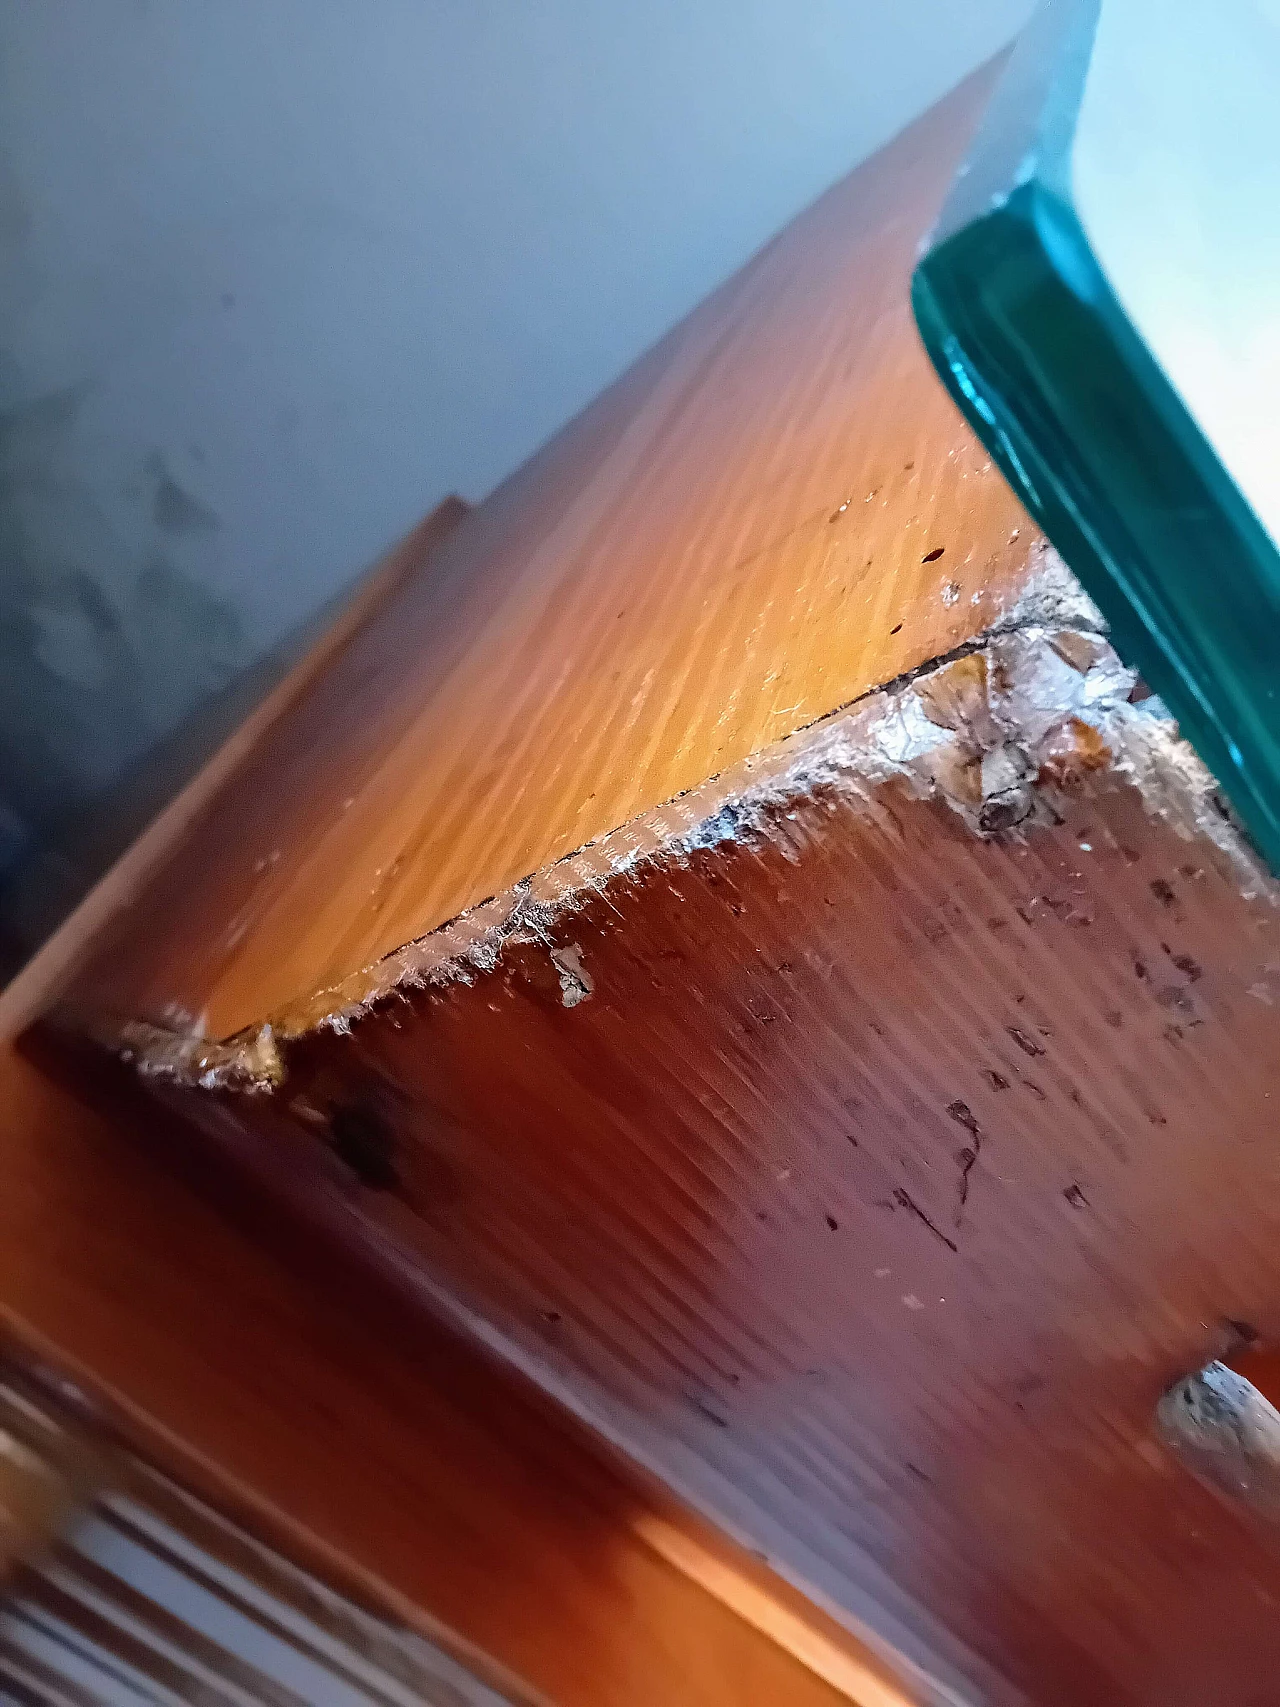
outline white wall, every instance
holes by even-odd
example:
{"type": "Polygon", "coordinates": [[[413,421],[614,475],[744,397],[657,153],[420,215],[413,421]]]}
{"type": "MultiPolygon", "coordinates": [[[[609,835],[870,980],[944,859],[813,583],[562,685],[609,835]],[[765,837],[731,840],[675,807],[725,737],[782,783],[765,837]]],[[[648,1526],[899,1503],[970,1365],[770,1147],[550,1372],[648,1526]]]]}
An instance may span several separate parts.
{"type": "Polygon", "coordinates": [[[1023,20],[1030,0],[333,0],[0,0],[0,729],[0,794],[35,821],[107,787],[186,712],[341,587],[448,491],[478,498],[801,207],[998,47],[1023,20]]]}

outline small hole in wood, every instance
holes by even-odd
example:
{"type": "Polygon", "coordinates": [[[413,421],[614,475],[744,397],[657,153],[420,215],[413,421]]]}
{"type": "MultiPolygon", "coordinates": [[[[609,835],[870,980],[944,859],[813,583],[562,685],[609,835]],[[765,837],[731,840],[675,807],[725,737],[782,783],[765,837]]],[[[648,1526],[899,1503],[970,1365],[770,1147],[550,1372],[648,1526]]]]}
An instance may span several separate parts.
{"type": "Polygon", "coordinates": [[[336,1105],[330,1115],[330,1142],[334,1151],[366,1187],[375,1190],[392,1190],[400,1184],[395,1161],[395,1137],[389,1122],[379,1111],[364,1102],[336,1105]]]}

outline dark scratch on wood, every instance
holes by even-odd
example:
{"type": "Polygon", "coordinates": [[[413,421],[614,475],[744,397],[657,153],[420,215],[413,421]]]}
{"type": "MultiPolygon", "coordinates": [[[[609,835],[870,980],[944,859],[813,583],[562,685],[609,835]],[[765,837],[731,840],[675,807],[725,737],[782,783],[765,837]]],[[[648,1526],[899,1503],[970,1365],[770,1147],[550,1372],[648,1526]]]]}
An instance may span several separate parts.
{"type": "Polygon", "coordinates": [[[958,1247],[954,1241],[944,1233],[916,1203],[905,1189],[899,1187],[894,1190],[893,1195],[898,1204],[917,1216],[932,1233],[938,1238],[953,1252],[958,1252],[958,1247]]]}
{"type": "Polygon", "coordinates": [[[973,1143],[960,1151],[958,1157],[961,1167],[959,1198],[955,1219],[956,1227],[960,1225],[969,1194],[970,1176],[981,1152],[983,1137],[982,1129],[967,1104],[957,1099],[947,1106],[947,1114],[970,1133],[973,1143]]]}

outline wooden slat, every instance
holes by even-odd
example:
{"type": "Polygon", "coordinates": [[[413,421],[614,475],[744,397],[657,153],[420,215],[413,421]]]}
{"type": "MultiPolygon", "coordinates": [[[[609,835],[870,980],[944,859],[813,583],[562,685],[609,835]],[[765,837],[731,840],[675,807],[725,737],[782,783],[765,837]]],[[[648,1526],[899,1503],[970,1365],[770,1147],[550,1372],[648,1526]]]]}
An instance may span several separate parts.
{"type": "MultiPolygon", "coordinates": [[[[198,780],[6,997],[10,1032],[68,986],[78,1004],[223,1033],[293,1008],[315,1017],[314,993],[531,870],[873,686],[967,639],[1022,593],[1037,542],[933,380],[909,322],[905,286],[918,234],[934,213],[990,83],[985,73],[829,195],[443,542],[430,526],[396,557],[398,588],[331,647],[323,672],[289,691],[198,780]]],[[[280,1252],[267,1256],[121,1142],[117,1121],[80,1110],[24,1060],[5,1057],[4,1308],[20,1338],[85,1371],[206,1464],[217,1487],[237,1480],[278,1512],[305,1513],[314,1540],[445,1620],[559,1701],[799,1701],[857,1675],[881,1693],[894,1690],[893,1672],[705,1530],[694,1551],[657,1548],[642,1535],[689,1534],[681,1509],[599,1467],[588,1443],[420,1318],[419,1276],[399,1275],[418,1312],[355,1304],[272,1209],[258,1227],[280,1252]],[[766,1637],[737,1614],[772,1602],[783,1608],[766,1637]],[[717,1565],[692,1599],[687,1567],[699,1548],[717,1565]],[[797,1626],[819,1631],[802,1666],[788,1649],[797,1626]],[[735,1579],[736,1612],[707,1591],[735,1579]]],[[[164,1126],[149,1140],[186,1152],[190,1133],[164,1126]]]]}
{"type": "MultiPolygon", "coordinates": [[[[323,1253],[310,1254],[268,1206],[259,1212],[217,1174],[196,1170],[199,1196],[167,1167],[190,1143],[181,1130],[132,1104],[110,1117],[101,1084],[93,1111],[8,1046],[0,1057],[0,1324],[23,1355],[111,1400],[129,1439],[184,1480],[318,1572],[449,1644],[473,1667],[495,1661],[560,1707],[649,1707],[660,1700],[710,1707],[820,1707],[848,1697],[788,1650],[786,1629],[769,1636],[646,1541],[637,1523],[656,1516],[681,1528],[680,1511],[602,1458],[590,1435],[492,1363],[323,1253]]],[[[802,1621],[884,1690],[890,1674],[817,1611],[802,1621]]],[[[733,1549],[708,1535],[710,1554],[732,1561],[733,1549]]]]}
{"type": "Polygon", "coordinates": [[[961,643],[1006,608],[1023,584],[1035,534],[938,386],[911,325],[907,288],[917,243],[938,208],[992,82],[985,70],[802,216],[472,515],[335,662],[322,683],[271,730],[188,827],[78,991],[102,1008],[224,1036],[289,1008],[588,840],[888,679],[961,643]]]}

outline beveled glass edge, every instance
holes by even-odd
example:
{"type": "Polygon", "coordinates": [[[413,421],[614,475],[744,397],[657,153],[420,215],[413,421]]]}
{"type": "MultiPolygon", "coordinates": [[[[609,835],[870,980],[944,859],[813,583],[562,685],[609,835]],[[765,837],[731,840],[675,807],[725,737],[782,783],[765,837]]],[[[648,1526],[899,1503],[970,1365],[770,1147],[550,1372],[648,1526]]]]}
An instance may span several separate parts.
{"type": "MultiPolygon", "coordinates": [[[[1119,557],[1058,476],[1043,411],[1062,436],[1071,428],[1050,396],[1040,397],[1041,421],[985,378],[980,354],[956,333],[936,295],[956,242],[975,226],[987,225],[1030,248],[1048,289],[1088,320],[1132,411],[1137,409],[1149,451],[1180,463],[1230,545],[1225,557],[1246,600],[1258,595],[1264,621],[1280,576],[1280,553],[1124,312],[1098,262],[1070,199],[1070,149],[1099,11],[1099,0],[1048,0],[1011,56],[975,145],[916,268],[912,283],[912,306],[926,350],[947,389],[1023,502],[1107,616],[1119,646],[1167,702],[1186,734],[1230,796],[1246,828],[1274,869],[1280,873],[1280,732],[1257,704],[1241,704],[1240,679],[1205,662],[1194,636],[1187,644],[1188,623],[1201,619],[1213,631],[1216,588],[1196,588],[1194,564],[1168,565],[1119,557]],[[1199,611],[1189,610],[1184,596],[1190,588],[1199,611]]],[[[1114,492],[1098,490],[1098,512],[1123,534],[1123,512],[1114,492]]],[[[1230,652],[1230,634],[1213,633],[1207,654],[1230,652]]],[[[1065,393],[1079,376],[1060,368],[1055,377],[1065,393]]],[[[1280,662],[1280,623],[1271,611],[1280,662]]],[[[1003,337],[993,319],[988,333],[1003,337]]]]}

